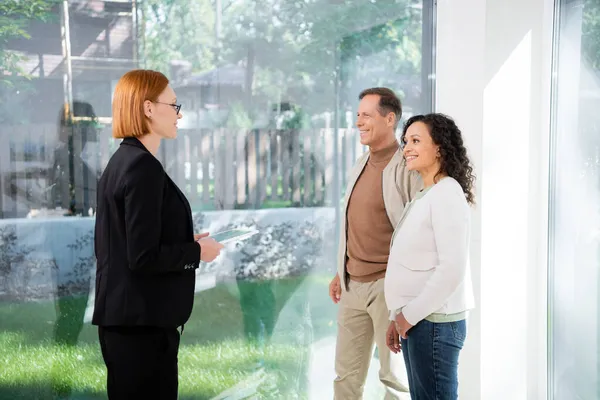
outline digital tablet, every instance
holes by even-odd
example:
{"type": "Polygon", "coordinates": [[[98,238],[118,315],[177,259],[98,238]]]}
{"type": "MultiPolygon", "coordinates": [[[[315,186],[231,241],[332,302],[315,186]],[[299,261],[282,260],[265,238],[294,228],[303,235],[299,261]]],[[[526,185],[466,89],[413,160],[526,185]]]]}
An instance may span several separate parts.
{"type": "Polygon", "coordinates": [[[216,241],[223,244],[244,240],[259,232],[257,230],[247,229],[233,229],[231,230],[222,231],[209,236],[216,241]]]}

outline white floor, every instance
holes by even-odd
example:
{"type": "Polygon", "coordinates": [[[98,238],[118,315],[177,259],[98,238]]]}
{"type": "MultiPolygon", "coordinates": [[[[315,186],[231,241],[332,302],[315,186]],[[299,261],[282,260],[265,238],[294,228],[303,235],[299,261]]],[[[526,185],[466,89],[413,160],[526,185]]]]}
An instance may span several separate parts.
{"type": "MultiPolygon", "coordinates": [[[[322,400],[333,399],[333,380],[335,376],[334,369],[335,337],[329,337],[314,343],[311,349],[311,355],[309,371],[309,383],[308,398],[311,400],[322,400]]],[[[210,400],[232,400],[253,399],[257,389],[264,379],[262,371],[258,371],[252,376],[213,398],[210,400]]],[[[377,359],[373,358],[370,367],[365,390],[364,399],[382,399],[385,393],[383,387],[378,379],[379,364],[377,359]]]]}
{"type": "MultiPolygon", "coordinates": [[[[335,343],[335,337],[328,337],[313,344],[311,351],[311,356],[309,374],[309,399],[314,400],[333,399],[333,379],[335,378],[334,367],[335,343]]],[[[383,386],[378,379],[379,363],[377,359],[373,358],[370,366],[365,389],[364,399],[382,399],[385,393],[383,386]]]]}

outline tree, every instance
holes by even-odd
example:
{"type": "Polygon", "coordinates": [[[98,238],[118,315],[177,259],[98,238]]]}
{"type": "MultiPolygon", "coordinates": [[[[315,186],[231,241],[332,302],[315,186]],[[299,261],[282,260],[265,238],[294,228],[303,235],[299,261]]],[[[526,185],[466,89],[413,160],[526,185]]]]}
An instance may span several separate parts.
{"type": "Polygon", "coordinates": [[[582,19],[582,44],[581,42],[583,58],[589,62],[592,69],[596,71],[600,70],[600,2],[593,0],[584,1],[584,5],[582,19]]]}
{"type": "Polygon", "coordinates": [[[260,104],[262,99],[276,99],[283,94],[304,107],[309,114],[331,111],[335,107],[334,96],[334,86],[345,57],[364,58],[386,47],[393,50],[384,61],[391,70],[407,74],[418,74],[420,70],[420,10],[412,6],[418,2],[404,0],[372,2],[354,1],[337,3],[329,1],[300,2],[281,0],[249,0],[236,2],[225,16],[224,57],[228,62],[243,60],[252,85],[252,93],[247,95],[260,104]]]}
{"type": "Polygon", "coordinates": [[[215,47],[216,42],[214,36],[215,12],[210,0],[196,0],[192,2],[188,0],[147,0],[142,3],[144,19],[142,23],[144,24],[143,32],[144,44],[143,52],[146,67],[169,74],[169,63],[174,60],[185,60],[191,62],[194,71],[201,71],[210,69],[214,67],[215,47]]]}
{"type": "MultiPolygon", "coordinates": [[[[599,103],[596,96],[580,96],[579,115],[579,133],[582,153],[585,158],[586,171],[585,174],[589,177],[595,176],[596,180],[600,175],[600,120],[597,116],[597,110],[599,103]]],[[[581,41],[581,69],[589,68],[589,73],[594,77],[596,82],[600,82],[600,3],[596,0],[585,0],[582,12],[581,41]]],[[[598,185],[597,179],[595,184],[598,185]]]]}
{"type": "Polygon", "coordinates": [[[0,4],[0,122],[7,122],[20,123],[25,122],[25,114],[19,114],[23,111],[14,103],[16,94],[31,90],[29,83],[31,77],[21,66],[25,56],[16,51],[9,49],[11,41],[17,39],[32,39],[27,31],[29,24],[33,21],[49,22],[58,17],[54,8],[60,0],[3,0],[0,4]]]}
{"type": "Polygon", "coordinates": [[[357,84],[372,83],[388,83],[384,75],[379,80],[378,69],[385,65],[387,75],[420,76],[421,40],[420,0],[391,0],[366,2],[361,0],[343,1],[320,0],[308,1],[278,0],[203,0],[191,3],[186,0],[149,0],[144,2],[145,28],[145,57],[147,66],[168,72],[168,61],[175,59],[184,59],[190,62],[194,73],[203,71],[231,63],[245,69],[245,99],[240,99],[251,116],[263,113],[279,102],[290,102],[300,106],[309,116],[336,109],[335,95],[337,80],[345,78],[348,94],[357,84]],[[369,63],[374,54],[378,55],[369,63]]]}

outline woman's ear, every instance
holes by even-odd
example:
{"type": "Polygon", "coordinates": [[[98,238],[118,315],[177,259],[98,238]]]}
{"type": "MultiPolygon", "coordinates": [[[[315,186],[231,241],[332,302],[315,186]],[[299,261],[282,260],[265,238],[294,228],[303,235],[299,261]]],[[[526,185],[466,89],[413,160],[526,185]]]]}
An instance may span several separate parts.
{"type": "Polygon", "coordinates": [[[147,100],[145,101],[144,102],[144,112],[147,118],[151,119],[152,117],[153,109],[153,105],[151,101],[147,100]]]}

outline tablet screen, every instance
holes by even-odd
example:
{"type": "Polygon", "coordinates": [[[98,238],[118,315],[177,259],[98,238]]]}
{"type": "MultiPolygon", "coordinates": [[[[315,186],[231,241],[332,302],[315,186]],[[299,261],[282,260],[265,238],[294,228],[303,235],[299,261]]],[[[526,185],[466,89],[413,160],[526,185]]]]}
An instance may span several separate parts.
{"type": "Polygon", "coordinates": [[[259,232],[257,230],[245,229],[231,229],[233,230],[222,231],[210,236],[216,241],[225,244],[229,242],[238,241],[246,239],[259,232]]]}

